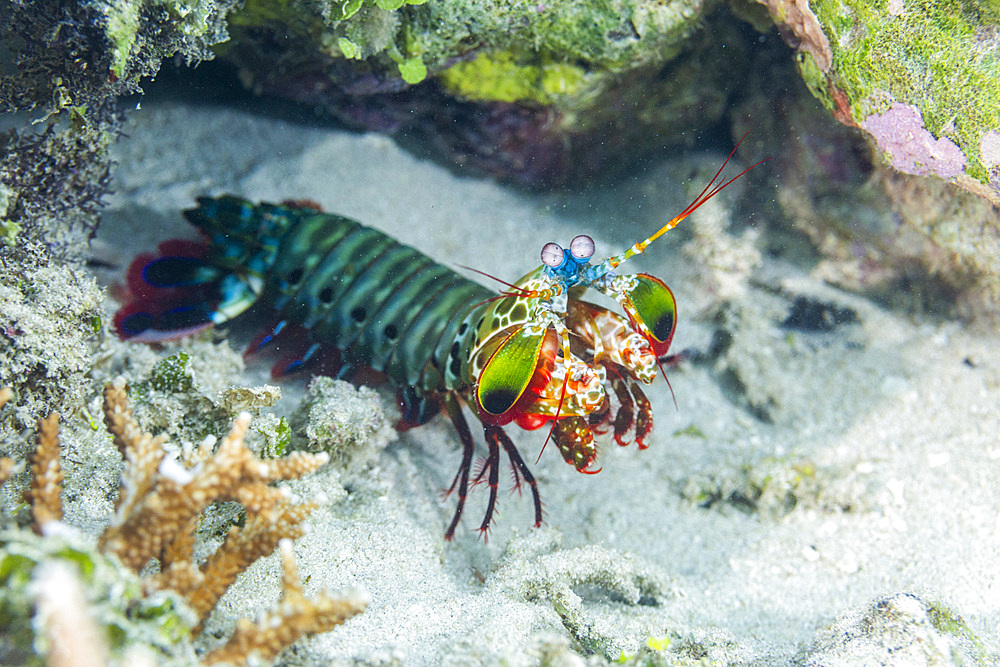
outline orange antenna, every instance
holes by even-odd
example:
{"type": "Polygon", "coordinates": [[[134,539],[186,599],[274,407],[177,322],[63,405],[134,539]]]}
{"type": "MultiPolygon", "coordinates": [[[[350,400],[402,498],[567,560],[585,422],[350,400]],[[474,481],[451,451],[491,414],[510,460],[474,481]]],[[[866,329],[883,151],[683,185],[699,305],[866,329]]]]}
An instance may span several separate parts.
{"type": "Polygon", "coordinates": [[[711,180],[699,194],[683,211],[673,218],[647,239],[637,243],[622,253],[606,259],[602,265],[603,272],[611,271],[632,257],[641,253],[654,241],[666,232],[676,227],[679,223],[720,192],[754,168],[766,162],[769,158],[759,161],[728,180],[716,182],[730,160],[746,137],[748,133],[743,135],[711,180]]]}

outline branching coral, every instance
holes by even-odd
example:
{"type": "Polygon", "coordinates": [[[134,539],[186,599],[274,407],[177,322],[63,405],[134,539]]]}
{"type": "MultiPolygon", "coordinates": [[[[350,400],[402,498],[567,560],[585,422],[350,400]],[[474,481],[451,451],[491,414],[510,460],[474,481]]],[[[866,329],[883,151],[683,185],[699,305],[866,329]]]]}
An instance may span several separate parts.
{"type": "Polygon", "coordinates": [[[205,664],[236,663],[253,653],[265,659],[270,659],[304,633],[324,633],[365,609],[366,601],[358,595],[336,598],[324,593],[311,599],[305,597],[294,559],[290,540],[282,539],[279,544],[283,570],[283,589],[282,600],[276,608],[254,623],[246,619],[242,619],[226,645],[206,655],[204,660],[205,664]]]}
{"type": "Polygon", "coordinates": [[[30,502],[32,510],[33,528],[36,533],[42,534],[46,525],[52,522],[57,522],[62,519],[62,503],[60,497],[63,475],[59,461],[59,415],[54,413],[39,422],[39,431],[38,444],[32,462],[32,479],[30,487],[30,502]]]}
{"type": "MultiPolygon", "coordinates": [[[[184,599],[197,617],[196,633],[235,578],[253,562],[282,544],[285,590],[281,604],[258,624],[242,623],[227,645],[210,654],[208,663],[244,661],[251,653],[270,658],[300,636],[326,631],[363,610],[366,603],[355,595],[337,599],[325,593],[314,599],[305,598],[291,554],[290,539],[302,535],[301,523],[316,506],[312,503],[295,503],[284,490],[269,486],[270,482],[297,478],[328,462],[329,455],[298,452],[284,458],[261,461],[243,443],[251,419],[245,412],[237,418],[229,434],[213,449],[216,440],[209,438],[185,458],[195,463],[186,469],[165,447],[165,438],[144,432],[132,417],[122,379],[104,389],[104,411],[108,428],[126,462],[115,517],[99,539],[99,548],[138,574],[155,558],[160,570],[141,579],[147,596],[159,590],[172,590],[184,599]],[[237,500],[247,511],[243,526],[231,528],[221,546],[200,565],[195,558],[195,530],[202,511],[212,503],[237,500]]],[[[62,475],[59,463],[58,417],[54,415],[39,423],[39,441],[32,467],[33,475],[30,496],[35,532],[44,536],[63,514],[60,498],[62,475]]],[[[0,391],[0,407],[11,392],[0,391]]]]}
{"type": "Polygon", "coordinates": [[[243,412],[214,452],[209,455],[212,440],[205,442],[196,456],[203,459],[191,470],[185,469],[175,460],[167,457],[162,438],[146,433],[133,421],[122,380],[104,389],[104,410],[107,424],[127,462],[115,517],[101,538],[101,545],[137,572],[153,558],[159,559],[160,572],[147,580],[152,588],[169,588],[181,593],[203,621],[238,574],[259,557],[271,551],[280,538],[301,536],[301,523],[315,507],[312,503],[295,504],[284,491],[267,485],[271,481],[297,478],[328,462],[328,455],[297,452],[283,459],[260,461],[244,444],[250,416],[243,412]],[[232,527],[224,543],[204,564],[196,565],[193,559],[194,533],[200,512],[209,504],[232,500],[240,502],[248,512],[244,527],[232,527]]]}

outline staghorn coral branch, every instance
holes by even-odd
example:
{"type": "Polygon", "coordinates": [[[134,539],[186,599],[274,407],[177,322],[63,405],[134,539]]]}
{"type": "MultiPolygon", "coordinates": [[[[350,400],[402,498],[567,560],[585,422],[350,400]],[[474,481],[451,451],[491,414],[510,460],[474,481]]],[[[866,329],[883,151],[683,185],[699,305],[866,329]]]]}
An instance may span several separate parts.
{"type": "Polygon", "coordinates": [[[250,517],[243,528],[232,528],[224,544],[209,558],[201,569],[205,583],[189,593],[182,593],[203,622],[222,596],[238,575],[261,556],[271,553],[282,539],[296,539],[304,533],[300,524],[316,507],[314,503],[292,504],[287,502],[282,507],[274,511],[270,517],[260,516],[250,517]]]}
{"type": "Polygon", "coordinates": [[[289,493],[284,489],[268,486],[264,484],[249,484],[236,490],[233,498],[244,506],[248,513],[257,513],[266,512],[289,500],[289,493]]]}
{"type": "MultiPolygon", "coordinates": [[[[105,412],[109,427],[126,458],[126,468],[123,474],[124,493],[113,523],[102,537],[102,545],[114,553],[128,566],[138,571],[152,558],[160,558],[165,566],[191,556],[191,528],[204,508],[214,502],[236,500],[245,506],[249,514],[266,513],[287,500],[284,492],[266,485],[270,481],[295,478],[314,470],[328,460],[326,455],[297,453],[285,461],[262,462],[243,444],[250,418],[245,412],[237,417],[230,432],[220,443],[214,453],[189,470],[173,459],[163,456],[162,440],[143,432],[135,423],[129,410],[123,382],[115,382],[104,390],[105,412]]],[[[250,562],[262,554],[258,552],[250,562]]]]}
{"type": "MultiPolygon", "coordinates": [[[[0,457],[0,485],[6,482],[12,473],[15,466],[13,460],[8,457],[0,457]]],[[[13,392],[9,386],[0,388],[0,409],[13,397],[13,392]]]]}
{"type": "Polygon", "coordinates": [[[60,497],[64,475],[59,462],[60,449],[59,438],[59,413],[52,413],[46,418],[39,421],[38,427],[39,431],[37,447],[32,458],[32,478],[29,493],[33,522],[32,527],[36,534],[43,534],[44,527],[51,522],[57,522],[62,519],[63,513],[62,501],[60,497]]]}
{"type": "MultiPolygon", "coordinates": [[[[291,539],[304,533],[301,524],[316,507],[315,503],[295,503],[285,490],[268,486],[268,482],[299,477],[329,461],[329,455],[298,453],[281,460],[260,461],[244,444],[250,416],[241,413],[213,455],[210,450],[215,441],[209,438],[198,450],[193,468],[185,468],[175,458],[167,456],[163,447],[166,439],[144,432],[131,416],[123,381],[119,380],[104,389],[104,407],[108,428],[125,460],[119,502],[113,522],[99,538],[102,551],[114,553],[123,564],[138,571],[152,558],[160,558],[160,573],[142,578],[145,593],[167,588],[177,591],[199,615],[196,635],[224,592],[251,563],[280,545],[283,561],[283,596],[279,605],[256,624],[244,619],[226,645],[207,656],[205,664],[243,661],[253,653],[269,659],[302,635],[327,631],[363,610],[367,603],[356,594],[337,599],[324,593],[313,600],[305,598],[291,552],[291,539]],[[208,504],[228,500],[240,501],[248,512],[244,527],[233,527],[220,548],[200,567],[194,562],[194,534],[200,514],[208,504]]],[[[58,415],[54,414],[39,423],[39,443],[33,458],[30,498],[36,533],[63,516],[60,495],[63,475],[59,465],[58,415]]],[[[109,650],[99,635],[87,656],[51,653],[52,664],[92,664],[78,661],[90,657],[103,665],[109,650]]],[[[60,586],[49,587],[46,600],[52,610],[66,609],[66,605],[58,605],[60,586]]],[[[8,459],[0,459],[0,483],[9,476],[15,465],[8,459]]],[[[80,636],[60,626],[66,637],[90,636],[91,629],[79,626],[80,636]]],[[[0,406],[11,397],[9,391],[0,390],[0,406]]],[[[65,645],[85,645],[86,641],[74,639],[65,645]]],[[[70,616],[53,613],[49,617],[70,620],[70,616]]]]}
{"type": "Polygon", "coordinates": [[[112,524],[101,537],[102,545],[117,555],[124,564],[138,571],[152,558],[159,558],[162,571],[148,580],[147,587],[173,588],[189,602],[202,623],[240,572],[261,556],[270,553],[281,538],[301,536],[300,524],[316,506],[310,503],[293,505],[286,490],[268,486],[269,482],[300,477],[328,461],[328,455],[298,452],[280,460],[260,461],[243,443],[251,418],[244,412],[237,417],[228,435],[220,441],[213,455],[209,453],[211,438],[200,447],[194,468],[186,469],[176,459],[163,456],[162,440],[143,432],[133,420],[122,381],[106,387],[104,410],[108,424],[126,458],[122,487],[131,497],[121,503],[112,524]],[[194,531],[201,512],[212,503],[231,500],[239,501],[248,513],[244,528],[232,528],[223,545],[199,568],[193,562],[194,531]]]}
{"type": "Polygon", "coordinates": [[[185,593],[197,590],[204,582],[204,576],[197,564],[190,560],[181,560],[162,567],[160,572],[143,578],[143,589],[147,595],[159,590],[169,589],[177,592],[187,601],[188,597],[185,593]]]}
{"type": "Polygon", "coordinates": [[[310,454],[306,452],[296,451],[282,458],[272,459],[262,462],[267,469],[266,478],[270,480],[283,479],[295,479],[315,470],[315,454],[310,454]]]}
{"type": "Polygon", "coordinates": [[[190,562],[195,546],[195,535],[198,524],[198,516],[193,516],[168,543],[160,558],[160,565],[162,570],[176,563],[190,562]]]}
{"type": "Polygon", "coordinates": [[[147,434],[143,433],[134,420],[126,396],[126,382],[120,377],[104,388],[103,395],[103,407],[108,431],[114,436],[114,442],[124,458],[130,449],[134,449],[137,443],[147,434]]]}
{"type": "Polygon", "coordinates": [[[13,460],[8,457],[0,457],[0,485],[4,484],[10,477],[16,466],[13,460]]]}
{"type": "Polygon", "coordinates": [[[310,600],[303,595],[301,583],[295,563],[290,540],[282,539],[279,544],[283,569],[283,594],[279,604],[255,623],[245,619],[241,620],[226,645],[209,653],[204,659],[205,664],[229,663],[243,664],[253,653],[265,660],[271,660],[284,648],[303,635],[325,632],[364,610],[368,604],[360,595],[355,594],[337,598],[324,593],[310,600]]]}
{"type": "Polygon", "coordinates": [[[163,437],[155,437],[142,431],[134,421],[127,401],[124,379],[118,378],[112,383],[105,387],[103,394],[104,399],[103,408],[107,429],[114,437],[114,441],[125,461],[127,474],[123,474],[122,485],[116,506],[116,515],[120,517],[132,515],[136,506],[147,494],[154,483],[158,468],[166,454],[163,445],[167,439],[163,437]]]}

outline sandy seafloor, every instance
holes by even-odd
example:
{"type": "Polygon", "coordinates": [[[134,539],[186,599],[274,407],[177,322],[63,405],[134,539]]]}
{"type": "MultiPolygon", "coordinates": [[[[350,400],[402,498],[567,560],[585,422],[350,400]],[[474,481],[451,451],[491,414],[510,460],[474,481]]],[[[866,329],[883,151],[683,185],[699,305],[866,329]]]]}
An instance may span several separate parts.
{"type": "MultiPolygon", "coordinates": [[[[879,664],[884,655],[906,665],[912,656],[950,650],[946,640],[917,637],[926,620],[910,597],[897,597],[889,609],[910,632],[811,649],[815,634],[847,613],[846,624],[878,636],[880,624],[853,620],[875,600],[907,592],[959,614],[995,658],[1000,631],[1000,354],[993,335],[967,330],[960,323],[902,315],[823,285],[783,258],[763,257],[747,283],[723,264],[712,273],[687,250],[697,225],[729,226],[735,257],[751,225],[766,233],[766,221],[736,206],[742,191],[738,185],[655,244],[635,267],[663,277],[677,294],[680,318],[674,349],[708,350],[719,327],[733,334],[732,347],[718,359],[688,361],[669,371],[677,409],[662,378],[649,388],[656,424],[645,451],[603,443],[600,475],[578,475],[551,447],[533,467],[547,512],[542,529],[531,529],[531,501],[504,492],[488,543],[478,537],[486,490],[476,489],[454,542],[442,540],[454,503],[441,497],[460,461],[459,439],[444,417],[399,435],[370,467],[340,480],[350,493],[333,492],[295,548],[308,591],[361,587],[371,599],[368,610],[336,630],[305,643],[282,659],[310,664],[573,664],[574,657],[634,655],[650,638],[666,638],[690,661],[703,648],[711,664],[787,665],[810,656],[816,664],[879,664]],[[781,328],[796,295],[809,295],[856,310],[858,320],[822,333],[781,328]],[[720,310],[720,282],[734,273],[728,308],[720,310]],[[746,401],[765,403],[769,422],[746,401]]],[[[469,265],[511,280],[537,265],[540,245],[586,232],[596,238],[599,255],[619,250],[650,233],[695,194],[725,155],[695,153],[650,166],[637,176],[570,195],[529,195],[416,158],[382,135],[355,134],[218,107],[144,98],[116,149],[116,187],[93,253],[124,268],[131,256],[166,238],[193,235],[179,214],[199,194],[235,193],[254,200],[310,199],[391,234],[445,263],[469,265]]],[[[275,601],[280,580],[276,560],[258,562],[225,598],[213,622],[224,626],[275,601]]],[[[545,432],[509,431],[529,463],[536,457],[545,432]]],[[[305,497],[334,482],[321,472],[295,487],[305,497]]],[[[279,412],[293,409],[303,381],[286,382],[279,412]]],[[[266,363],[249,365],[245,385],[267,383],[266,363]]]]}

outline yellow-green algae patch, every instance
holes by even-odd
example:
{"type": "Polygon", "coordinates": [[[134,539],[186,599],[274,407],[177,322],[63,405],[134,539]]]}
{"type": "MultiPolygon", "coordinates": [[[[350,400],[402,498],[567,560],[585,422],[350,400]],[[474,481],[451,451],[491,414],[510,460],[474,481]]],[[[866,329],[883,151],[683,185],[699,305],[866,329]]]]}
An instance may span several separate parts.
{"type": "Polygon", "coordinates": [[[509,102],[530,101],[547,104],[560,95],[571,95],[577,92],[585,82],[585,73],[582,68],[566,63],[562,63],[543,58],[534,64],[520,64],[511,53],[501,52],[490,54],[481,52],[474,59],[458,63],[440,74],[439,79],[448,90],[468,99],[509,102]]]}

